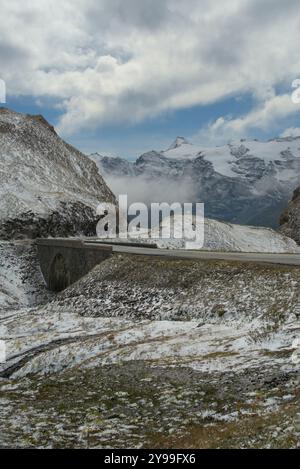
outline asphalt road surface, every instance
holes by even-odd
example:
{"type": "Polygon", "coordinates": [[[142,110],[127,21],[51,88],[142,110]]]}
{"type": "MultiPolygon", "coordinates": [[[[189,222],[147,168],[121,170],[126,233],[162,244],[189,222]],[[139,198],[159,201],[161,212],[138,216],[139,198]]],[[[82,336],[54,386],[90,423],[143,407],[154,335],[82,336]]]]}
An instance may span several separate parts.
{"type": "MultiPolygon", "coordinates": [[[[119,245],[112,245],[114,253],[123,253],[148,256],[153,256],[199,260],[221,260],[259,263],[278,264],[300,266],[300,254],[292,254],[256,253],[226,252],[196,251],[192,251],[181,249],[157,249],[142,247],[119,245]]],[[[101,244],[101,242],[96,242],[97,244],[101,244]]],[[[90,245],[90,242],[85,243],[90,245]]]]}

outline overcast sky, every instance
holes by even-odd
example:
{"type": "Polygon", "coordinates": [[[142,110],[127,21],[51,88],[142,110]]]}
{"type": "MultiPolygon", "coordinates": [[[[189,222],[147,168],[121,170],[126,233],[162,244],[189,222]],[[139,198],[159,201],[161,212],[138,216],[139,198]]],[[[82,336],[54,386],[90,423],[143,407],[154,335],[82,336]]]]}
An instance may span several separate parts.
{"type": "Polygon", "coordinates": [[[0,77],[7,82],[7,107],[31,113],[41,113],[54,123],[62,136],[85,152],[98,151],[134,157],[147,150],[165,148],[178,135],[182,135],[197,143],[218,144],[242,137],[270,138],[276,135],[300,134],[300,105],[291,101],[292,81],[300,77],[300,0],[62,0],[0,0],[0,77]]]}

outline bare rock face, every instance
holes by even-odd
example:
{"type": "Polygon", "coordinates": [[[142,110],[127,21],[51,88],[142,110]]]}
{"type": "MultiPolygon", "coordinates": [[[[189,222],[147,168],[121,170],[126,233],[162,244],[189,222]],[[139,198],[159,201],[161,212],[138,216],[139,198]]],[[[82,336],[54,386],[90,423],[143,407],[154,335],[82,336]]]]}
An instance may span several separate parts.
{"type": "Polygon", "coordinates": [[[97,218],[95,209],[99,203],[105,202],[115,203],[115,197],[99,173],[96,164],[76,149],[62,140],[57,134],[52,126],[41,116],[33,116],[21,114],[2,108],[0,112],[0,238],[7,239],[34,238],[38,237],[53,236],[95,235],[97,218]]]}
{"type": "Polygon", "coordinates": [[[300,186],[294,192],[292,200],[289,202],[288,206],[281,216],[280,221],[280,232],[289,237],[293,239],[300,245],[300,186]]]}

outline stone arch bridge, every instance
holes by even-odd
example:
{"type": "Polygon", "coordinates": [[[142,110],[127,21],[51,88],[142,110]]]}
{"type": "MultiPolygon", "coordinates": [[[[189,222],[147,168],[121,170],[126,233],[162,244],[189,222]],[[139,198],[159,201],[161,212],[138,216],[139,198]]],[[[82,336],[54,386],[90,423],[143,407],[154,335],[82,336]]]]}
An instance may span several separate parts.
{"type": "Polygon", "coordinates": [[[112,255],[112,247],[108,245],[100,244],[87,243],[83,240],[77,239],[40,239],[36,241],[41,270],[46,283],[49,289],[55,291],[61,291],[84,276],[98,264],[112,255]]]}
{"type": "Polygon", "coordinates": [[[126,242],[126,244],[115,242],[108,244],[108,242],[90,239],[70,239],[48,238],[36,240],[41,270],[48,288],[54,291],[61,291],[84,276],[98,264],[112,256],[113,253],[124,253],[132,255],[154,256],[177,259],[185,259],[206,261],[219,260],[224,261],[249,263],[278,264],[294,266],[300,266],[300,253],[284,253],[280,254],[262,253],[231,252],[211,251],[193,251],[178,249],[152,249],[157,248],[156,244],[144,244],[140,242],[126,242]]]}

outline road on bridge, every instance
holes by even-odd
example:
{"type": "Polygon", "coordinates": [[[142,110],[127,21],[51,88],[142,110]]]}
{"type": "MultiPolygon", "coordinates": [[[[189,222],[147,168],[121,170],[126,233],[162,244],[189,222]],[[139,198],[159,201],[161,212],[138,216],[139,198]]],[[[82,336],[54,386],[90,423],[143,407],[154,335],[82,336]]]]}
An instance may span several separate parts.
{"type": "MultiPolygon", "coordinates": [[[[256,253],[228,252],[194,251],[179,249],[157,249],[142,247],[111,244],[113,252],[148,256],[154,256],[198,260],[219,260],[245,262],[277,264],[300,266],[300,254],[292,254],[256,253]]],[[[86,241],[85,244],[102,244],[100,241],[86,241]]]]}

